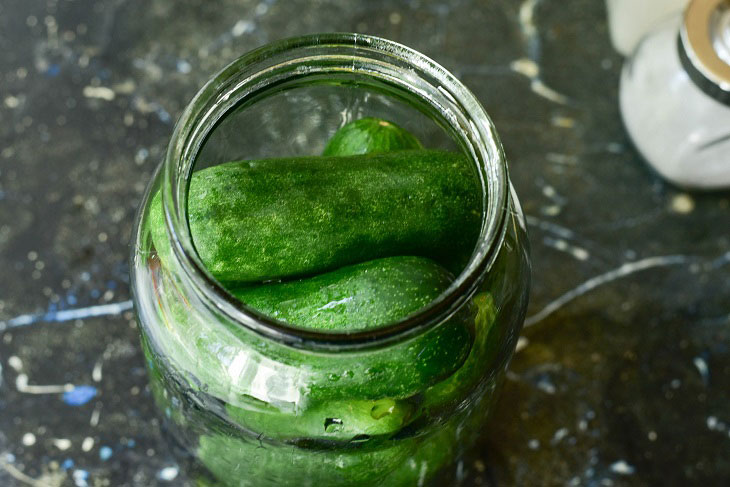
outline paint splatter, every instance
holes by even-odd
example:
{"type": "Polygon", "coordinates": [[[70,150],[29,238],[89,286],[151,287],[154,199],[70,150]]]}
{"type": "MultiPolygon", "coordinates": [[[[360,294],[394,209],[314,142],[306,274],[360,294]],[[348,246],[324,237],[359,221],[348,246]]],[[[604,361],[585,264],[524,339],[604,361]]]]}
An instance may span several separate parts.
{"type": "Polygon", "coordinates": [[[619,460],[610,466],[611,470],[616,473],[622,475],[632,475],[635,471],[634,467],[623,460],[619,460]]]}
{"type": "Polygon", "coordinates": [[[73,389],[64,393],[62,398],[65,403],[71,406],[80,406],[87,403],[97,395],[97,390],[95,387],[87,385],[80,385],[82,386],[77,386],[73,389]]]}
{"type": "Polygon", "coordinates": [[[171,481],[175,479],[179,473],[179,469],[175,465],[170,467],[166,467],[160,470],[157,475],[158,479],[165,481],[171,481]]]}
{"type": "Polygon", "coordinates": [[[108,446],[102,446],[99,451],[99,458],[103,461],[105,461],[109,459],[113,454],[113,450],[108,446]]]}
{"type": "Polygon", "coordinates": [[[76,486],[79,487],[88,487],[88,482],[89,475],[86,470],[77,469],[73,472],[72,476],[76,486]]]}

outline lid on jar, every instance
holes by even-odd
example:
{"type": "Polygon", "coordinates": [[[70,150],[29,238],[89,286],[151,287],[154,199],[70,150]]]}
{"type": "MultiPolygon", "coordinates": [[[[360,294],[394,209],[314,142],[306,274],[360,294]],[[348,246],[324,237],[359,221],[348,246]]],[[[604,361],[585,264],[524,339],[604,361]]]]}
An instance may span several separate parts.
{"type": "Polygon", "coordinates": [[[693,0],[686,9],[679,37],[679,53],[684,67],[692,80],[706,93],[721,102],[730,105],[730,0],[693,0]]]}

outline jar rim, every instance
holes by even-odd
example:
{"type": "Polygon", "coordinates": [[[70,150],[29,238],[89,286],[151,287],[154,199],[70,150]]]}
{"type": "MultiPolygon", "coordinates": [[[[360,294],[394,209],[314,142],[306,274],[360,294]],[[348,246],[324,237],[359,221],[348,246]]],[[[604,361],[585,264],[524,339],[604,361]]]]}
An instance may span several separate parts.
{"type": "MultiPolygon", "coordinates": [[[[263,336],[294,347],[317,350],[365,349],[400,341],[426,331],[451,317],[472,297],[492,266],[505,235],[509,210],[509,185],[504,151],[492,121],[473,93],[443,67],[419,52],[387,39],[355,33],[328,33],[289,38],[271,43],[243,55],[224,68],[203,86],[187,106],[176,125],[162,165],[162,198],[165,221],[173,252],[184,274],[209,307],[229,319],[263,336]],[[444,95],[439,110],[449,109],[447,121],[465,140],[461,140],[477,168],[483,195],[481,232],[469,262],[446,291],[427,306],[399,321],[370,330],[350,332],[324,332],[292,326],[259,313],[237,300],[210,274],[195,250],[187,216],[187,191],[197,156],[203,143],[219,121],[244,100],[265,91],[267,78],[293,61],[308,56],[327,59],[336,53],[340,58],[363,61],[378,59],[379,63],[397,69],[399,64],[407,64],[409,71],[404,87],[427,79],[431,87],[444,95]]],[[[354,62],[349,62],[349,73],[373,75],[354,62]]],[[[283,76],[308,76],[290,69],[283,76]]],[[[433,106],[437,100],[421,98],[421,94],[415,93],[424,102],[433,106]]]]}

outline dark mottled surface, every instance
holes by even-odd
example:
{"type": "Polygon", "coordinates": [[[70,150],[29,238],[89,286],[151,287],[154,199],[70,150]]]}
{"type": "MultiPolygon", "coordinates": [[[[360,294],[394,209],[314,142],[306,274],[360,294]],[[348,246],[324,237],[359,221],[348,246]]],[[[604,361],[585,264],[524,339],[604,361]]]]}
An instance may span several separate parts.
{"type": "Polygon", "coordinates": [[[628,141],[619,118],[616,93],[620,61],[608,44],[603,3],[598,0],[309,1],[1,0],[0,5],[0,270],[0,417],[0,485],[77,486],[187,485],[160,433],[147,386],[133,318],[128,309],[127,247],[134,210],[170,135],[173,122],[196,90],[219,68],[247,50],[277,38],[316,31],[360,31],[384,36],[417,48],[452,70],[475,92],[495,120],[511,161],[512,178],[528,218],[534,255],[534,285],[528,322],[494,423],[463,465],[462,485],[583,485],[588,486],[727,485],[730,474],[730,228],[728,193],[687,194],[662,182],[646,168],[628,141]]]}

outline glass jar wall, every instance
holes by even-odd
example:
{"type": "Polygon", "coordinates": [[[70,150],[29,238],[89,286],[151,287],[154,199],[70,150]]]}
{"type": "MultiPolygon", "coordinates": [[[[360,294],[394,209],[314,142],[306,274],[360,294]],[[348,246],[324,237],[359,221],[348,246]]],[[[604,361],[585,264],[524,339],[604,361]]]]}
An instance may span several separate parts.
{"type": "MultiPolygon", "coordinates": [[[[164,162],[150,184],[138,216],[132,258],[134,300],[153,394],[173,437],[205,475],[231,486],[383,485],[388,486],[423,485],[454,462],[483,430],[522,326],[529,288],[529,260],[522,212],[509,183],[504,155],[494,127],[474,96],[448,72],[420,54],[390,41],[354,34],[330,34],[281,41],[248,54],[224,69],[199,92],[178,122],[164,162]],[[310,330],[269,317],[239,302],[202,262],[187,222],[192,172],[229,161],[312,156],[320,154],[331,134],[344,123],[366,117],[376,117],[397,123],[418,137],[428,148],[460,152],[473,178],[480,213],[476,241],[447,289],[424,308],[392,324],[345,332],[310,330]]],[[[359,191],[352,179],[333,182],[344,192],[359,191]]],[[[278,200],[292,197],[285,187],[271,187],[278,200]]],[[[456,243],[445,254],[457,252],[456,243]]]]}

